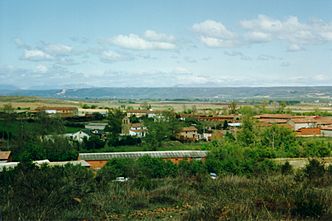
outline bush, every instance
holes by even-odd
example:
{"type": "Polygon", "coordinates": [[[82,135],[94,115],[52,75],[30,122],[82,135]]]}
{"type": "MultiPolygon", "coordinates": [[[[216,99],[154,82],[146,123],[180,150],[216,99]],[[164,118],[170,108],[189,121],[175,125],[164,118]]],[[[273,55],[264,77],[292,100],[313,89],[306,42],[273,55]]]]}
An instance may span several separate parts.
{"type": "Polygon", "coordinates": [[[325,200],[320,193],[311,189],[300,189],[300,190],[296,192],[294,206],[295,206],[292,211],[292,215],[299,216],[305,218],[310,217],[314,218],[318,218],[325,214],[327,209],[326,201],[325,200]]]}
{"type": "Polygon", "coordinates": [[[293,171],[292,165],[287,161],[281,166],[281,172],[283,175],[287,175],[292,173],[293,171]]]}
{"type": "Polygon", "coordinates": [[[310,180],[314,180],[323,177],[325,172],[324,164],[315,159],[311,159],[304,169],[304,173],[306,177],[310,180]]]}

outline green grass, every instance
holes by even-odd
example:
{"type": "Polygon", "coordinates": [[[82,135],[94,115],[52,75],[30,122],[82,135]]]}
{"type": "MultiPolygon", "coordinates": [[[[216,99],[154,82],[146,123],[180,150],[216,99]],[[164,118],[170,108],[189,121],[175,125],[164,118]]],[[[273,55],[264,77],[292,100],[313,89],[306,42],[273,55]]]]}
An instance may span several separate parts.
{"type": "Polygon", "coordinates": [[[84,128],[72,127],[65,126],[65,133],[75,133],[83,129],[84,128]]]}

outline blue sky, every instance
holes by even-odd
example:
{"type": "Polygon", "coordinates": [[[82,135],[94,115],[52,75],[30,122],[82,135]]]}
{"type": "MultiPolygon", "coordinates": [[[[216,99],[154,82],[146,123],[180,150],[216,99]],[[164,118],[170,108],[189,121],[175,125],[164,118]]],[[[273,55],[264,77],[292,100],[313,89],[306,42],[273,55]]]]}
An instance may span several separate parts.
{"type": "Polygon", "coordinates": [[[205,86],[277,86],[332,85],[332,0],[305,0],[235,0],[231,1],[193,0],[159,0],[123,1],[61,0],[52,1],[38,0],[0,0],[0,84],[14,85],[20,88],[112,87],[205,86]]]}

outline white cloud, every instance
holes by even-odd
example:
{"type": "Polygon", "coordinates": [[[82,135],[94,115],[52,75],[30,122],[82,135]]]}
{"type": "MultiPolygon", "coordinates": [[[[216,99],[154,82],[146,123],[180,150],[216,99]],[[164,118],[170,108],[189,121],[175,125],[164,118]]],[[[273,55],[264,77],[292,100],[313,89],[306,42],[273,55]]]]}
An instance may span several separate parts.
{"type": "Polygon", "coordinates": [[[69,46],[64,44],[48,44],[45,49],[45,51],[51,55],[57,56],[61,56],[68,55],[72,52],[72,47],[69,46]]]}
{"type": "Polygon", "coordinates": [[[175,41],[175,37],[171,35],[168,35],[163,33],[159,33],[155,31],[151,30],[147,30],[146,32],[145,30],[144,37],[147,39],[153,41],[158,41],[173,42],[175,41]]]}
{"type": "Polygon", "coordinates": [[[212,20],[206,20],[206,21],[199,23],[194,24],[192,27],[193,31],[194,31],[201,34],[201,35],[206,36],[220,38],[224,38],[229,39],[234,37],[234,33],[233,33],[226,28],[222,23],[212,20]]]}
{"type": "Polygon", "coordinates": [[[236,38],[235,34],[227,29],[222,23],[212,20],[207,20],[200,23],[197,23],[192,26],[192,30],[197,33],[200,34],[200,39],[202,43],[209,47],[234,47],[235,45],[235,38],[236,38]]]}
{"type": "Polygon", "coordinates": [[[259,30],[271,32],[275,32],[280,30],[282,29],[282,25],[281,21],[272,19],[267,16],[263,15],[258,15],[258,17],[257,19],[249,20],[244,20],[240,22],[241,26],[246,29],[255,30],[259,30]]]}
{"type": "Polygon", "coordinates": [[[247,37],[250,42],[254,42],[259,43],[268,42],[272,40],[271,34],[270,34],[263,32],[258,31],[255,31],[247,33],[247,37]]]}
{"type": "Polygon", "coordinates": [[[201,36],[201,42],[203,42],[206,46],[213,47],[225,47],[229,48],[230,47],[234,47],[234,41],[230,40],[226,40],[218,38],[211,37],[201,36]]]}
{"type": "Polygon", "coordinates": [[[23,59],[33,61],[37,61],[48,60],[52,59],[52,56],[45,52],[41,50],[37,49],[25,49],[24,52],[23,59]]]}
{"type": "Polygon", "coordinates": [[[291,16],[283,20],[275,19],[269,17],[265,15],[259,15],[256,19],[246,20],[241,21],[240,24],[244,29],[248,30],[247,36],[250,42],[265,42],[275,40],[285,41],[289,44],[288,51],[297,51],[302,50],[305,45],[311,44],[322,43],[325,41],[332,41],[332,24],[322,21],[311,21],[304,23],[299,21],[298,17],[294,16],[291,16]]]}
{"type": "Polygon", "coordinates": [[[48,67],[44,65],[40,64],[36,66],[36,72],[41,73],[46,73],[48,71],[48,67]]]}
{"type": "Polygon", "coordinates": [[[130,34],[128,35],[118,35],[114,37],[111,39],[111,43],[112,43],[117,46],[128,49],[141,50],[168,50],[175,49],[176,45],[173,43],[164,41],[160,41],[145,39],[135,34],[130,34]]]}
{"type": "Polygon", "coordinates": [[[102,52],[101,56],[101,60],[107,62],[111,62],[118,61],[124,59],[124,57],[120,54],[116,52],[109,50],[107,51],[102,52]]]}
{"type": "Polygon", "coordinates": [[[288,51],[293,51],[294,52],[295,51],[299,51],[304,49],[299,45],[297,44],[290,44],[288,48],[288,51]]]}

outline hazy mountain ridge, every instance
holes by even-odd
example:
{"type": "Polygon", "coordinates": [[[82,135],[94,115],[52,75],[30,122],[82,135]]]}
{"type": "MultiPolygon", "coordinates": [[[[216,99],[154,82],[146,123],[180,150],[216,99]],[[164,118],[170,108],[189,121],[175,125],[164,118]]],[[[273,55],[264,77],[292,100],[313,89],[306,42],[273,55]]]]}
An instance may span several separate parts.
{"type": "Polygon", "coordinates": [[[70,98],[83,99],[87,98],[92,99],[147,99],[170,100],[190,100],[194,99],[203,100],[205,99],[210,100],[236,100],[240,99],[245,100],[268,99],[303,100],[315,100],[319,99],[332,100],[332,86],[319,86],[315,87],[221,87],[211,88],[195,87],[191,88],[187,87],[151,88],[92,88],[70,89],[32,90],[7,90],[0,89],[0,95],[13,96],[36,96],[56,98],[70,98]]]}

